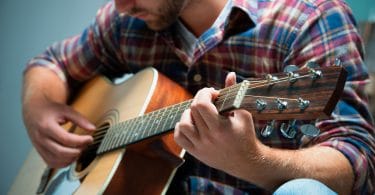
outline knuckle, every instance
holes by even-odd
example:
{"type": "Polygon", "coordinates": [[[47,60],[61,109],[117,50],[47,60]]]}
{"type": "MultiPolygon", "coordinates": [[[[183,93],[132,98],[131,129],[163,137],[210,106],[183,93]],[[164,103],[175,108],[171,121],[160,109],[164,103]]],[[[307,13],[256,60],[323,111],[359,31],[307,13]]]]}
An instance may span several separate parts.
{"type": "Polygon", "coordinates": [[[179,139],[181,137],[181,133],[179,128],[176,128],[174,132],[174,139],[179,139]]]}
{"type": "Polygon", "coordinates": [[[49,129],[50,125],[49,121],[45,119],[46,120],[41,120],[38,125],[39,127],[39,131],[46,129],[49,129]]]}
{"type": "Polygon", "coordinates": [[[183,132],[182,134],[181,130],[178,130],[174,132],[174,138],[177,143],[181,143],[181,141],[184,137],[183,132]]]}
{"type": "Polygon", "coordinates": [[[70,137],[69,139],[68,135],[64,134],[61,134],[59,138],[61,140],[58,140],[62,143],[66,144],[70,142],[70,137]]]}
{"type": "Polygon", "coordinates": [[[64,156],[64,152],[62,148],[60,147],[58,147],[54,150],[53,155],[55,158],[59,158],[64,156]]]}
{"type": "Polygon", "coordinates": [[[203,102],[196,101],[191,104],[191,108],[192,112],[197,112],[195,111],[203,109],[207,108],[207,104],[206,104],[203,102]]]}

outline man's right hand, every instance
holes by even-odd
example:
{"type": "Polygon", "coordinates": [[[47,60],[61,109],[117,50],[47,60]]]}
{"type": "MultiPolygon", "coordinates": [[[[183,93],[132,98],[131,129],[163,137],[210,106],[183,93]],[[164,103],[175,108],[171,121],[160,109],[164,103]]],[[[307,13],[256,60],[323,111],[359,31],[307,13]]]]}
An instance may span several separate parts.
{"type": "Polygon", "coordinates": [[[89,144],[93,142],[92,136],[88,135],[77,135],[69,132],[62,127],[64,123],[71,122],[81,128],[90,131],[95,130],[95,126],[84,117],[69,106],[65,104],[66,94],[65,87],[61,80],[51,70],[43,70],[37,68],[34,70],[29,70],[25,76],[23,95],[23,119],[32,143],[46,163],[53,168],[59,168],[64,167],[75,161],[79,156],[82,150],[89,144]]]}

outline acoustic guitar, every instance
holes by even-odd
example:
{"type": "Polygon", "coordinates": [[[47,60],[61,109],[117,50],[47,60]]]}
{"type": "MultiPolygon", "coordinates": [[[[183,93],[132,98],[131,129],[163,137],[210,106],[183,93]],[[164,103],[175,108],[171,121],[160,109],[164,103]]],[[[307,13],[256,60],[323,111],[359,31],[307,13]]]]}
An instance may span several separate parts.
{"type": "MultiPolygon", "coordinates": [[[[141,71],[120,84],[114,84],[105,78],[97,77],[87,83],[72,103],[72,107],[90,120],[97,126],[97,130],[92,134],[94,141],[81,155],[78,160],[68,167],[61,169],[52,169],[48,168],[34,150],[30,153],[12,187],[9,194],[102,194],[164,194],[168,187],[178,167],[184,162],[183,158],[185,151],[174,142],[173,133],[174,126],[179,120],[183,111],[188,108],[191,102],[192,95],[183,88],[170,80],[152,68],[148,68],[141,71]]],[[[271,75],[266,75],[264,79],[246,80],[242,82],[221,90],[218,98],[213,102],[221,114],[239,108],[245,109],[252,113],[254,120],[315,120],[329,117],[337,102],[344,87],[347,72],[340,66],[323,67],[310,68],[271,75]]],[[[86,132],[72,124],[63,125],[67,131],[77,134],[85,134],[86,132]]],[[[266,136],[271,133],[266,130],[262,135],[266,136]]]]}

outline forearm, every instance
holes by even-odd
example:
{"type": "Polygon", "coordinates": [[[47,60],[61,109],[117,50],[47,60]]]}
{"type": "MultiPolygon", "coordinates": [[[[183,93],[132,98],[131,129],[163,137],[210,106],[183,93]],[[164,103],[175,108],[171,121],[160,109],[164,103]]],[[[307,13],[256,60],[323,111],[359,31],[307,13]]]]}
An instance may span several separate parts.
{"type": "Polygon", "coordinates": [[[354,175],[350,163],[342,153],[335,149],[328,147],[317,146],[305,149],[297,150],[285,150],[270,148],[266,146],[261,146],[260,150],[263,155],[261,155],[251,162],[254,166],[248,166],[252,168],[246,170],[238,173],[243,173],[241,177],[262,187],[270,190],[274,190],[283,183],[294,178],[312,178],[321,181],[340,194],[350,194],[351,192],[354,180],[354,175]]]}
{"type": "Polygon", "coordinates": [[[22,95],[22,102],[24,107],[27,105],[35,103],[35,101],[42,98],[50,100],[54,102],[65,103],[69,94],[68,89],[65,83],[52,71],[47,68],[35,66],[30,68],[25,72],[24,77],[22,95]]]}

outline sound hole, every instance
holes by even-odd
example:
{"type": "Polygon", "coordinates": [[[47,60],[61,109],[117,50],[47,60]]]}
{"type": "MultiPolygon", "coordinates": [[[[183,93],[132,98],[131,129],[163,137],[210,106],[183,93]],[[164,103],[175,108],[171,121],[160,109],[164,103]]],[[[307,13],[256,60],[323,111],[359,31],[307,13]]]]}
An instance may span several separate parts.
{"type": "Polygon", "coordinates": [[[74,169],[78,172],[80,172],[86,169],[92,162],[96,157],[96,153],[98,148],[99,148],[100,144],[104,137],[107,131],[110,126],[109,123],[105,123],[98,128],[93,135],[94,141],[91,145],[90,145],[83,151],[82,152],[80,156],[76,162],[76,169],[74,169]]]}

